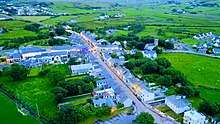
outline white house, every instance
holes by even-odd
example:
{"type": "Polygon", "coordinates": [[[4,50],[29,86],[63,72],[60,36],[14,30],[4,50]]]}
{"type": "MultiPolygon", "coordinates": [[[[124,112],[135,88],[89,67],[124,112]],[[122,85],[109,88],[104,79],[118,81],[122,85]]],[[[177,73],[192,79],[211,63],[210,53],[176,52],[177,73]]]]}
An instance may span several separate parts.
{"type": "Polygon", "coordinates": [[[112,88],[108,88],[110,89],[107,89],[96,91],[93,92],[93,96],[95,97],[106,98],[110,98],[115,99],[116,98],[114,90],[112,88]]]}
{"type": "Polygon", "coordinates": [[[112,80],[105,79],[100,80],[96,81],[96,86],[101,89],[102,88],[107,88],[108,87],[108,83],[112,80]]]}
{"type": "Polygon", "coordinates": [[[191,110],[184,113],[184,119],[183,117],[184,121],[183,119],[184,124],[206,124],[207,123],[206,116],[205,116],[202,114],[194,110],[191,110]]]}
{"type": "Polygon", "coordinates": [[[154,93],[149,91],[145,89],[144,89],[139,93],[137,94],[138,96],[141,100],[141,101],[145,102],[149,101],[154,100],[155,96],[155,94],[154,93]]]}
{"type": "Polygon", "coordinates": [[[180,114],[186,111],[190,110],[190,105],[186,98],[183,96],[179,96],[174,95],[170,96],[167,96],[165,99],[165,104],[177,114],[180,114]]]}
{"type": "Polygon", "coordinates": [[[146,50],[142,51],[142,52],[145,58],[146,57],[152,59],[153,59],[157,58],[157,54],[156,51],[152,50],[146,50]]]}
{"type": "Polygon", "coordinates": [[[90,73],[94,70],[94,66],[93,65],[89,63],[90,64],[85,64],[75,65],[71,65],[71,68],[72,74],[85,74],[90,73]]]}

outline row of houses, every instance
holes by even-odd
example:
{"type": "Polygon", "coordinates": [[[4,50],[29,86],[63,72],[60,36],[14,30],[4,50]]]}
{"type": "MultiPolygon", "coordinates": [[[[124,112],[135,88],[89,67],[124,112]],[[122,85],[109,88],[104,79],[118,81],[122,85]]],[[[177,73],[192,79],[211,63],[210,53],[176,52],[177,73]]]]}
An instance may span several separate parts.
{"type": "Polygon", "coordinates": [[[83,49],[88,49],[84,46],[78,46],[80,45],[75,46],[65,45],[63,46],[55,46],[51,48],[47,49],[42,48],[34,46],[30,46],[20,47],[17,51],[16,49],[13,53],[9,53],[7,56],[6,60],[8,64],[15,63],[19,63],[25,65],[25,66],[30,68],[31,67],[39,66],[43,64],[62,63],[60,64],[67,63],[70,58],[75,57],[86,57],[86,50],[83,49]]]}
{"type": "Polygon", "coordinates": [[[201,113],[197,112],[196,110],[192,109],[190,104],[185,97],[186,96],[179,96],[174,95],[170,96],[167,96],[165,99],[165,103],[171,110],[177,114],[183,114],[183,123],[186,124],[207,124],[208,122],[207,118],[206,117],[206,116],[201,113]]]}
{"type": "Polygon", "coordinates": [[[88,64],[72,65],[70,67],[73,75],[88,74],[95,77],[99,78],[101,80],[96,81],[96,89],[94,89],[92,101],[94,106],[97,107],[99,107],[105,105],[111,107],[117,107],[115,106],[119,103],[121,103],[125,106],[123,107],[128,107],[132,106],[132,100],[128,99],[127,97],[120,94],[120,91],[117,90],[118,87],[115,87],[116,85],[115,81],[111,77],[106,70],[105,70],[98,65],[96,69],[96,63],[86,63],[88,64]]]}

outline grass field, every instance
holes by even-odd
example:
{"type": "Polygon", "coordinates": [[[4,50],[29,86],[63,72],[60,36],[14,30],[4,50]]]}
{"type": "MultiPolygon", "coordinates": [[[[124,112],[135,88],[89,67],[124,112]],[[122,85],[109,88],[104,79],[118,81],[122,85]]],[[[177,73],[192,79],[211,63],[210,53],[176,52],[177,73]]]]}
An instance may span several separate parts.
{"type": "Polygon", "coordinates": [[[29,31],[21,29],[16,30],[10,31],[1,35],[0,36],[0,40],[4,40],[18,38],[22,38],[26,36],[36,36],[38,35],[34,32],[29,31]]]}
{"type": "MultiPolygon", "coordinates": [[[[29,105],[35,110],[36,110],[36,104],[38,105],[40,114],[41,115],[47,118],[54,118],[55,114],[56,116],[57,109],[53,92],[52,91],[54,86],[51,84],[47,77],[41,77],[37,74],[40,72],[40,68],[34,68],[30,70],[30,75],[29,73],[28,79],[21,81],[17,82],[13,82],[10,78],[3,77],[2,76],[0,80],[1,80],[0,84],[3,84],[5,88],[9,90],[14,93],[17,97],[29,105]]],[[[58,70],[67,75],[69,75],[69,70],[67,65],[50,65],[46,67],[51,69],[59,71],[58,70]]]]}
{"type": "Polygon", "coordinates": [[[1,124],[38,124],[40,123],[30,117],[21,115],[22,114],[18,112],[15,104],[9,99],[1,93],[0,94],[0,116],[1,124]]]}
{"type": "Polygon", "coordinates": [[[70,21],[70,20],[75,18],[75,16],[59,16],[57,17],[52,17],[48,19],[41,21],[43,24],[51,25],[55,25],[61,22],[65,22],[70,21]]]}
{"type": "Polygon", "coordinates": [[[179,53],[173,53],[169,54],[163,54],[159,57],[164,57],[168,59],[176,69],[177,69],[184,73],[189,81],[200,91],[200,97],[202,98],[192,98],[191,100],[193,105],[197,108],[199,104],[202,100],[206,100],[214,102],[220,102],[220,77],[219,78],[220,70],[220,59],[213,58],[196,55],[179,53]]]}
{"type": "Polygon", "coordinates": [[[50,16],[16,16],[16,19],[21,20],[23,20],[37,23],[38,22],[45,20],[50,18],[50,16]]]}
{"type": "Polygon", "coordinates": [[[22,28],[27,25],[30,24],[31,24],[31,23],[23,21],[13,20],[9,20],[11,21],[0,21],[0,27],[6,28],[8,30],[14,30],[22,28]]]}

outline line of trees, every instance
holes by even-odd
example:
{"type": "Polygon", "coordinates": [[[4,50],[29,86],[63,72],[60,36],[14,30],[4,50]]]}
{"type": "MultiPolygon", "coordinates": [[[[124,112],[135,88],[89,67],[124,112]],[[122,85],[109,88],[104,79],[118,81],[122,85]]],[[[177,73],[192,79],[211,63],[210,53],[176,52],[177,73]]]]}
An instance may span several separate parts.
{"type": "Polygon", "coordinates": [[[189,97],[194,96],[199,96],[199,91],[194,88],[189,82],[186,78],[184,74],[172,67],[170,62],[167,59],[163,58],[158,58],[154,60],[148,59],[143,57],[142,53],[139,53],[139,52],[134,55],[127,55],[128,61],[129,62],[125,63],[125,67],[129,69],[132,73],[138,77],[140,77],[144,80],[148,81],[149,82],[156,83],[162,86],[168,87],[180,85],[177,89],[177,93],[185,95],[189,97]]]}

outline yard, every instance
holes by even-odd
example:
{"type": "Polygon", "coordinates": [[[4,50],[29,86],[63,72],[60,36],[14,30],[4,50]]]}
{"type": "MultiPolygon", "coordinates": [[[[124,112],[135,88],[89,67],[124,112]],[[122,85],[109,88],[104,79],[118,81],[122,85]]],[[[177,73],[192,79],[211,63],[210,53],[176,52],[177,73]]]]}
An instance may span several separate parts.
{"type": "Polygon", "coordinates": [[[17,109],[15,104],[9,99],[1,93],[0,94],[0,119],[2,124],[36,124],[40,123],[38,122],[32,118],[28,116],[24,116],[19,113],[17,109]]]}
{"type": "Polygon", "coordinates": [[[220,70],[220,59],[213,58],[196,55],[179,53],[172,53],[170,54],[163,54],[159,57],[164,57],[166,58],[172,63],[173,67],[174,67],[184,73],[189,81],[200,91],[200,99],[198,98],[191,98],[191,99],[193,106],[197,108],[199,104],[202,100],[206,100],[214,102],[220,102],[220,77],[219,78],[220,70]]]}
{"type": "MultiPolygon", "coordinates": [[[[38,105],[40,115],[47,118],[54,118],[56,114],[57,110],[57,108],[53,92],[52,92],[54,87],[50,82],[48,79],[49,78],[39,76],[38,73],[40,72],[40,68],[34,68],[30,70],[30,75],[29,73],[28,79],[21,81],[17,82],[13,82],[10,78],[2,77],[1,78],[1,84],[3,84],[6,89],[7,89],[17,96],[17,98],[23,101],[33,109],[36,110],[36,105],[38,105]]],[[[50,65],[46,67],[54,70],[58,70],[67,75],[69,75],[69,69],[67,65],[50,65]]]]}
{"type": "Polygon", "coordinates": [[[182,122],[183,120],[183,115],[179,114],[181,115],[178,115],[174,112],[167,106],[160,106],[156,107],[156,109],[168,115],[173,118],[179,122],[182,122]]]}

